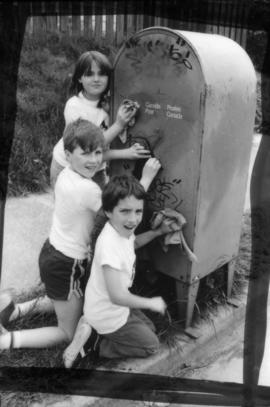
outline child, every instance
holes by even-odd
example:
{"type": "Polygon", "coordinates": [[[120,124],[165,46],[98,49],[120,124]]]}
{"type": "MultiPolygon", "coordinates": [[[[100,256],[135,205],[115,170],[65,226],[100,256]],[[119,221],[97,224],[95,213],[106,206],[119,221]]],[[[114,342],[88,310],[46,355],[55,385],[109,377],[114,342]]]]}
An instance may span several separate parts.
{"type": "MultiPolygon", "coordinates": [[[[127,105],[124,104],[119,107],[115,121],[108,129],[109,120],[108,115],[103,107],[106,95],[109,88],[109,82],[112,71],[112,67],[107,57],[103,54],[97,51],[90,51],[82,54],[78,60],[73,74],[70,89],[70,94],[74,95],[68,99],[64,109],[64,116],[66,125],[80,117],[90,121],[103,129],[106,143],[108,144],[118,135],[123,131],[136,112],[136,108],[129,109],[127,105]]],[[[104,152],[103,161],[122,158],[131,159],[150,158],[150,152],[136,142],[131,148],[120,150],[109,150],[104,152]]],[[[61,138],[55,146],[53,152],[53,157],[50,171],[51,185],[53,186],[59,173],[67,164],[63,146],[63,139],[61,138]]],[[[106,166],[104,161],[94,178],[102,188],[106,181],[105,166],[106,166]]]]}
{"type": "Polygon", "coordinates": [[[55,186],[55,203],[50,234],[41,251],[39,261],[41,280],[44,282],[47,296],[51,299],[57,316],[58,326],[11,332],[6,333],[0,336],[0,349],[28,347],[35,348],[53,346],[63,342],[71,342],[77,323],[82,311],[83,295],[85,284],[84,277],[88,254],[89,232],[92,226],[95,214],[100,207],[101,191],[97,184],[91,180],[102,161],[102,154],[105,144],[102,130],[90,122],[80,119],[67,126],[64,135],[64,145],[69,166],[65,168],[59,176],[55,186]]]}
{"type": "Polygon", "coordinates": [[[112,358],[123,357],[145,357],[158,351],[159,341],[156,335],[154,325],[139,309],[147,309],[164,314],[166,309],[166,304],[161,297],[147,298],[132,294],[129,290],[134,278],[136,257],[134,250],[148,243],[158,236],[171,232],[170,227],[164,223],[156,230],[151,230],[136,236],[133,234],[142,219],[144,200],[146,193],[143,187],[135,177],[127,175],[113,176],[105,187],[102,196],[103,209],[107,216],[108,220],[97,240],[90,276],[86,288],[84,308],[84,313],[78,325],[73,341],[65,351],[63,357],[65,367],[70,368],[78,356],[83,355],[85,343],[92,345],[92,350],[96,350],[100,335],[102,336],[99,346],[99,352],[102,357],[112,358]]]}
{"type": "MultiPolygon", "coordinates": [[[[91,231],[93,227],[95,215],[101,206],[101,188],[92,180],[102,161],[102,155],[105,144],[104,136],[101,129],[92,123],[82,119],[78,119],[67,126],[64,133],[64,147],[69,165],[60,173],[55,186],[55,203],[50,234],[41,251],[39,261],[41,279],[44,283],[47,297],[51,300],[56,314],[58,323],[58,327],[48,327],[11,332],[5,332],[0,335],[0,349],[19,348],[39,348],[53,346],[63,342],[69,343],[72,339],[79,319],[82,312],[83,297],[86,280],[85,273],[88,257],[91,231]]],[[[150,183],[161,165],[151,159],[150,164],[148,164],[144,173],[144,182],[150,183]]]]}

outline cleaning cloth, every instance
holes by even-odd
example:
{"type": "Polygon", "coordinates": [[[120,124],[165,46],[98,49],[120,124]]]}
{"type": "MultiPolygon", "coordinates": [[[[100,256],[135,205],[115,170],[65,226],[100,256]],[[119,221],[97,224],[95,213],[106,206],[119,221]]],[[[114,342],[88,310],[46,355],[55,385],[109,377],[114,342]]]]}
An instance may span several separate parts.
{"type": "Polygon", "coordinates": [[[162,241],[161,242],[163,250],[166,252],[168,251],[168,245],[173,244],[179,244],[185,252],[190,260],[191,261],[198,262],[196,255],[192,252],[187,243],[183,234],[182,228],[187,224],[185,217],[179,212],[170,208],[163,208],[165,209],[157,212],[154,212],[150,221],[151,229],[157,229],[164,221],[170,227],[172,231],[164,236],[161,237],[162,241]]]}

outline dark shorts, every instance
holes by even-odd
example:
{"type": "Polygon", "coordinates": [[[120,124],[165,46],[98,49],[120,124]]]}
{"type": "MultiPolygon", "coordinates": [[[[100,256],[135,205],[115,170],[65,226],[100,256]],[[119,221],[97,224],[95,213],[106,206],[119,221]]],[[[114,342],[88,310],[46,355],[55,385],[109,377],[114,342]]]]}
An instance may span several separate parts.
{"type": "Polygon", "coordinates": [[[57,300],[67,300],[74,294],[81,298],[84,295],[86,283],[86,273],[87,259],[81,260],[70,258],[54,248],[47,239],[42,247],[39,258],[40,277],[45,286],[47,296],[52,299],[57,300]]]}

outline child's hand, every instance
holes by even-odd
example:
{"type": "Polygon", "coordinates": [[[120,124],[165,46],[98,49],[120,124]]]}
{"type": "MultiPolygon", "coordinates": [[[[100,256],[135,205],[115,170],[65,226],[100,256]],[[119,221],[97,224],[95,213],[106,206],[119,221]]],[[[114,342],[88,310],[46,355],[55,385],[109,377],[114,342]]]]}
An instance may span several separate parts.
{"type": "Polygon", "coordinates": [[[164,219],[159,227],[156,229],[159,233],[161,235],[177,231],[181,230],[181,228],[174,220],[170,219],[164,219]]]}
{"type": "Polygon", "coordinates": [[[157,158],[153,157],[148,159],[143,168],[142,174],[142,178],[143,177],[153,180],[156,175],[160,169],[161,168],[161,164],[160,162],[157,158]]]}
{"type": "Polygon", "coordinates": [[[155,297],[151,298],[151,304],[150,309],[155,312],[157,312],[163,315],[164,315],[167,308],[167,306],[165,302],[162,297],[155,297]]]}
{"type": "Polygon", "coordinates": [[[129,108],[125,105],[120,105],[120,106],[117,113],[116,120],[116,124],[117,122],[119,126],[124,129],[128,124],[129,122],[134,116],[137,110],[136,108],[129,108]]]}
{"type": "Polygon", "coordinates": [[[127,150],[127,158],[132,160],[133,159],[145,159],[151,157],[151,155],[150,151],[140,144],[139,143],[135,143],[128,149],[127,150]]]}
{"type": "Polygon", "coordinates": [[[159,160],[154,157],[150,158],[149,158],[145,164],[142,171],[142,176],[140,182],[143,186],[146,191],[147,191],[151,183],[159,170],[160,170],[161,166],[159,160]]]}

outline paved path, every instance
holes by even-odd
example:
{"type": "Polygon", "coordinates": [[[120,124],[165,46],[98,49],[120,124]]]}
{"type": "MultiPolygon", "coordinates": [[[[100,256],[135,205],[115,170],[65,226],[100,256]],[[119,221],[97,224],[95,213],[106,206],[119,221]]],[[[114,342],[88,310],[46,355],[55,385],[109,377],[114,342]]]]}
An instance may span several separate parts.
{"type": "MultiPolygon", "coordinates": [[[[36,194],[25,197],[8,199],[5,208],[4,238],[3,247],[3,255],[1,283],[1,288],[14,287],[18,293],[31,290],[31,288],[36,287],[39,281],[38,262],[38,257],[40,249],[47,236],[50,227],[53,204],[53,196],[51,192],[44,194],[36,194]]],[[[249,185],[252,168],[259,144],[260,140],[260,135],[254,135],[253,144],[251,155],[247,191],[244,210],[248,210],[250,206],[249,199],[249,185]]]]}
{"type": "Polygon", "coordinates": [[[38,256],[42,245],[48,235],[51,221],[51,216],[53,205],[53,196],[51,192],[46,194],[36,194],[18,198],[11,198],[7,200],[5,210],[4,232],[1,288],[13,287],[17,293],[24,291],[29,291],[31,288],[36,287],[39,281],[38,260],[38,256]]]}

